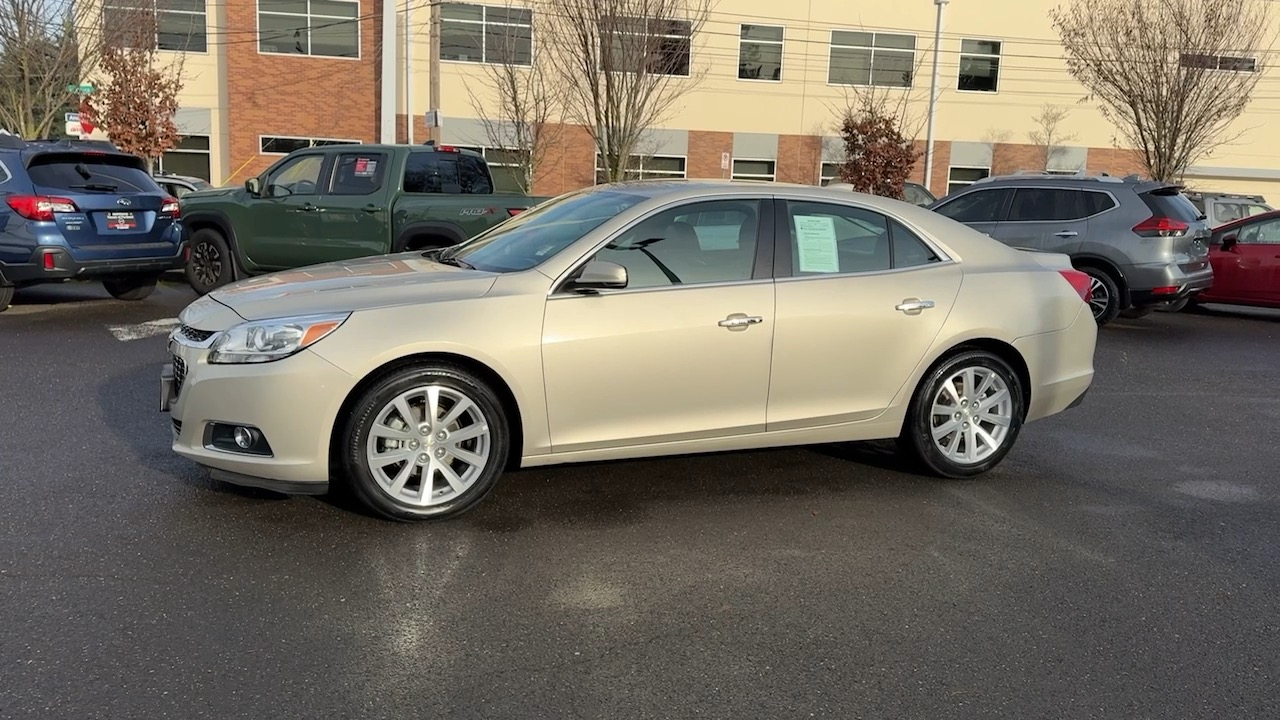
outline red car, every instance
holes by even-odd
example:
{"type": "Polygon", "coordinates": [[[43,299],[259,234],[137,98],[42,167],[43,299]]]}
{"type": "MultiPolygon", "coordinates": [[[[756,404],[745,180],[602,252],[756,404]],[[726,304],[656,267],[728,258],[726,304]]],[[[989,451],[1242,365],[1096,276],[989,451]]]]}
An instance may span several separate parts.
{"type": "MultiPolygon", "coordinates": [[[[1276,308],[1280,308],[1280,209],[1233,221],[1215,228],[1211,237],[1209,257],[1214,276],[1213,285],[1190,300],[1194,303],[1218,303],[1276,308]]],[[[1185,300],[1168,308],[1176,312],[1186,306],[1185,300]]]]}

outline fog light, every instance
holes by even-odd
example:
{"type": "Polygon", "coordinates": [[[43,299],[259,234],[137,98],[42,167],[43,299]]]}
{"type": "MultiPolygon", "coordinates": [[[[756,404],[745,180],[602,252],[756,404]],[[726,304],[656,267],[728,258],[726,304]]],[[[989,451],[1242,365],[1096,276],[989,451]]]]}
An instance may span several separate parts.
{"type": "Polygon", "coordinates": [[[236,427],[233,432],[233,439],[237,446],[245,450],[252,448],[257,439],[257,435],[253,430],[243,427],[236,427]]]}

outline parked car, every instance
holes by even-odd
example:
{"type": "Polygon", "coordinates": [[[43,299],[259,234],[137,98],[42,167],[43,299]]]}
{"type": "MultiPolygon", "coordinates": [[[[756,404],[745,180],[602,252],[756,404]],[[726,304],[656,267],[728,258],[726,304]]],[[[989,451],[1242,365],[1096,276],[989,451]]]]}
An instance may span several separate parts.
{"type": "Polygon", "coordinates": [[[980,180],[959,192],[944,197],[930,207],[938,213],[964,223],[1011,246],[1070,255],[1075,266],[1091,276],[1091,308],[1098,325],[1106,325],[1123,311],[1130,317],[1142,316],[1160,305],[1178,301],[1212,286],[1213,272],[1208,259],[1209,228],[1191,203],[1174,184],[1141,180],[1136,177],[1043,175],[997,176],[980,180]]]}
{"type": "Polygon", "coordinates": [[[303,149],[291,153],[240,187],[200,191],[183,197],[183,214],[192,233],[192,253],[186,269],[188,282],[197,293],[204,293],[240,278],[330,261],[455,245],[515,215],[546,198],[495,192],[491,171],[483,157],[474,151],[431,145],[374,145],[342,144],[303,149]]]}
{"type": "Polygon", "coordinates": [[[171,364],[162,371],[161,407],[171,414],[174,452],[208,468],[221,481],[297,493],[325,493],[331,476],[344,478],[363,502],[389,519],[416,520],[454,515],[482,500],[506,468],[702,452],[892,438],[929,473],[953,478],[978,476],[1002,462],[1025,424],[1076,407],[1092,383],[1097,327],[1086,307],[1090,279],[1061,254],[1019,252],[927,209],[868,195],[786,184],[652,180],[593,187],[559,197],[452,248],[338,262],[239,281],[198,299],[182,311],[170,342],[171,364]]]}
{"type": "MultiPolygon", "coordinates": [[[[923,185],[913,182],[905,182],[902,200],[915,205],[925,207],[935,202],[937,198],[923,185]]],[[[824,187],[829,187],[835,189],[853,190],[854,185],[835,181],[824,183],[824,187]]]]}
{"type": "Polygon", "coordinates": [[[1273,210],[1261,195],[1248,195],[1219,192],[1193,191],[1188,190],[1184,193],[1196,208],[1206,218],[1211,228],[1229,223],[1239,219],[1246,218],[1273,210]]]}
{"type": "Polygon", "coordinates": [[[108,143],[71,140],[27,140],[0,133],[0,193],[5,201],[0,207],[0,310],[8,308],[16,289],[35,284],[98,279],[114,298],[133,301],[149,297],[164,271],[182,267],[186,248],[178,201],[160,188],[149,175],[145,161],[108,143]]]}
{"type": "Polygon", "coordinates": [[[1211,288],[1171,305],[1168,310],[1178,311],[1193,303],[1215,303],[1280,308],[1280,210],[1244,218],[1214,229],[1209,245],[1209,256],[1215,279],[1211,288]]]}
{"type": "Polygon", "coordinates": [[[215,187],[203,178],[162,172],[153,175],[158,185],[171,195],[180,200],[192,192],[211,189],[215,187]]]}

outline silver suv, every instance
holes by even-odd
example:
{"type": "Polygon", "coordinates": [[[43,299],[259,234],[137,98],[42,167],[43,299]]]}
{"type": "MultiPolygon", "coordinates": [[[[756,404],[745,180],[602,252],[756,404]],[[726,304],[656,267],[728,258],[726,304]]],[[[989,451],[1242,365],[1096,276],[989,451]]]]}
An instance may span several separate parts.
{"type": "Polygon", "coordinates": [[[1091,308],[1098,325],[1106,325],[1124,310],[1126,317],[1141,317],[1157,306],[1177,301],[1212,286],[1213,273],[1207,257],[1210,229],[1203,216],[1181,192],[1181,186],[1129,177],[1036,174],[987,177],[928,206],[932,209],[1011,246],[1028,250],[1068,254],[1077,268],[1091,275],[1092,282],[1091,308]]]}

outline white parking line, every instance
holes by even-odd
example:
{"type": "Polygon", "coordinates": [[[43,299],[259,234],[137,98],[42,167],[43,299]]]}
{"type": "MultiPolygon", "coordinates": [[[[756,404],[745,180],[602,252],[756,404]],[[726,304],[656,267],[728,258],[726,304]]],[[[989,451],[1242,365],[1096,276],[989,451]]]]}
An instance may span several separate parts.
{"type": "Polygon", "coordinates": [[[179,324],[178,318],[166,318],[137,324],[130,325],[108,326],[109,331],[120,341],[124,342],[136,340],[168,333],[171,328],[179,324]]]}

